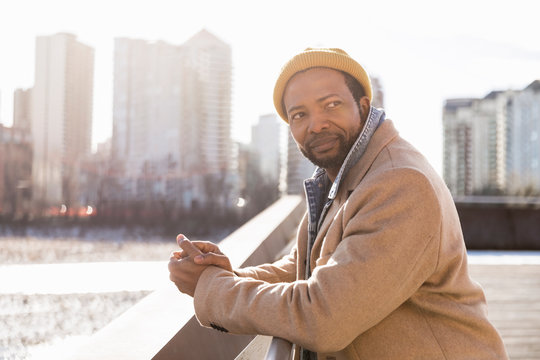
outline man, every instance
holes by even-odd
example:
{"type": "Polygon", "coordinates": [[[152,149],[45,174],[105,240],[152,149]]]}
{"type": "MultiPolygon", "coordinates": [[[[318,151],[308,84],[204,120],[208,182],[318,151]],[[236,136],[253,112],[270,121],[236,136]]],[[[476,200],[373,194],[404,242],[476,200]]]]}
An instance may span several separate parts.
{"type": "Polygon", "coordinates": [[[286,339],[297,345],[295,355],[307,359],[506,359],[507,355],[499,335],[487,319],[483,289],[468,276],[466,251],[456,209],[447,187],[421,154],[401,138],[382,110],[370,107],[372,92],[369,77],[360,65],[340,49],[307,49],[291,59],[283,68],[274,88],[274,103],[279,114],[289,124],[291,132],[302,153],[318,166],[312,178],[305,181],[308,211],[299,227],[296,245],[290,254],[277,262],[233,271],[227,258],[214,244],[188,241],[182,234],[178,238],[182,250],[173,254],[169,266],[171,279],[181,291],[193,296],[196,315],[202,325],[234,333],[270,335],[286,339]]]}

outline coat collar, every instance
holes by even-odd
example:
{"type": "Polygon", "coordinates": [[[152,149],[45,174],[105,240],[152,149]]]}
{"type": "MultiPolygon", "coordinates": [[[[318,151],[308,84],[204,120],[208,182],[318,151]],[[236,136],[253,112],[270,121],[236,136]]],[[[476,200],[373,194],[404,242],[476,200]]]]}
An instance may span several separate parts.
{"type": "Polygon", "coordinates": [[[338,195],[332,204],[318,232],[314,242],[312,252],[310,252],[310,263],[312,268],[314,268],[321,249],[323,237],[325,237],[329,227],[338,211],[347,199],[349,195],[359,184],[375,160],[378,155],[388,143],[399,134],[390,120],[386,120],[380,124],[377,130],[373,135],[365,151],[359,160],[352,167],[347,173],[339,190],[338,195]]]}
{"type": "Polygon", "coordinates": [[[365,151],[359,161],[350,170],[347,174],[343,182],[342,187],[347,193],[354,190],[358,185],[367,172],[378,155],[388,143],[392,141],[398,134],[391,120],[386,120],[382,122],[377,130],[373,135],[365,151]]]}
{"type": "Polygon", "coordinates": [[[385,114],[383,110],[370,107],[370,110],[366,122],[359,135],[346,157],[333,183],[328,195],[328,198],[333,200],[337,196],[341,181],[347,177],[348,173],[357,163],[362,157],[375,131],[382,122],[384,122],[385,114]]]}

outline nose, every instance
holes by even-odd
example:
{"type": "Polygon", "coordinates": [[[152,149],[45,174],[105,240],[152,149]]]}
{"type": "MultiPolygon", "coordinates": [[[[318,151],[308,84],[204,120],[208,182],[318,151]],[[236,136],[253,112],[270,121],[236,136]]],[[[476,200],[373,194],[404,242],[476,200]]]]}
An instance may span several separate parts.
{"type": "Polygon", "coordinates": [[[321,111],[313,114],[310,119],[309,126],[309,132],[314,133],[319,133],[329,128],[329,122],[323,111],[321,111]]]}

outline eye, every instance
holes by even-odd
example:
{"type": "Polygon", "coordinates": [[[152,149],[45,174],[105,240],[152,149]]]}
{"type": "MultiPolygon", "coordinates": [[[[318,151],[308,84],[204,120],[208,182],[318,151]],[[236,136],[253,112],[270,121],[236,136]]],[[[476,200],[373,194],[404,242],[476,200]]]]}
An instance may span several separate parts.
{"type": "Polygon", "coordinates": [[[327,108],[334,108],[341,104],[341,102],[337,100],[333,101],[331,101],[331,102],[327,104],[327,108]]]}
{"type": "Polygon", "coordinates": [[[299,112],[292,114],[291,119],[293,121],[302,119],[305,115],[305,113],[303,112],[299,112]]]}

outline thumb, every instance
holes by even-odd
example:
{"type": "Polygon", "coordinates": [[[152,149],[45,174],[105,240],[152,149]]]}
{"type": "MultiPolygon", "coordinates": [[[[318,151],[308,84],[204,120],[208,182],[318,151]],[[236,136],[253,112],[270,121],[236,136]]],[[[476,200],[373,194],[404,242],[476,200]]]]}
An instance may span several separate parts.
{"type": "Polygon", "coordinates": [[[232,272],[232,267],[229,260],[227,256],[221,254],[209,253],[205,253],[194,257],[194,261],[196,264],[205,265],[214,265],[220,267],[224,269],[232,272]]]}

